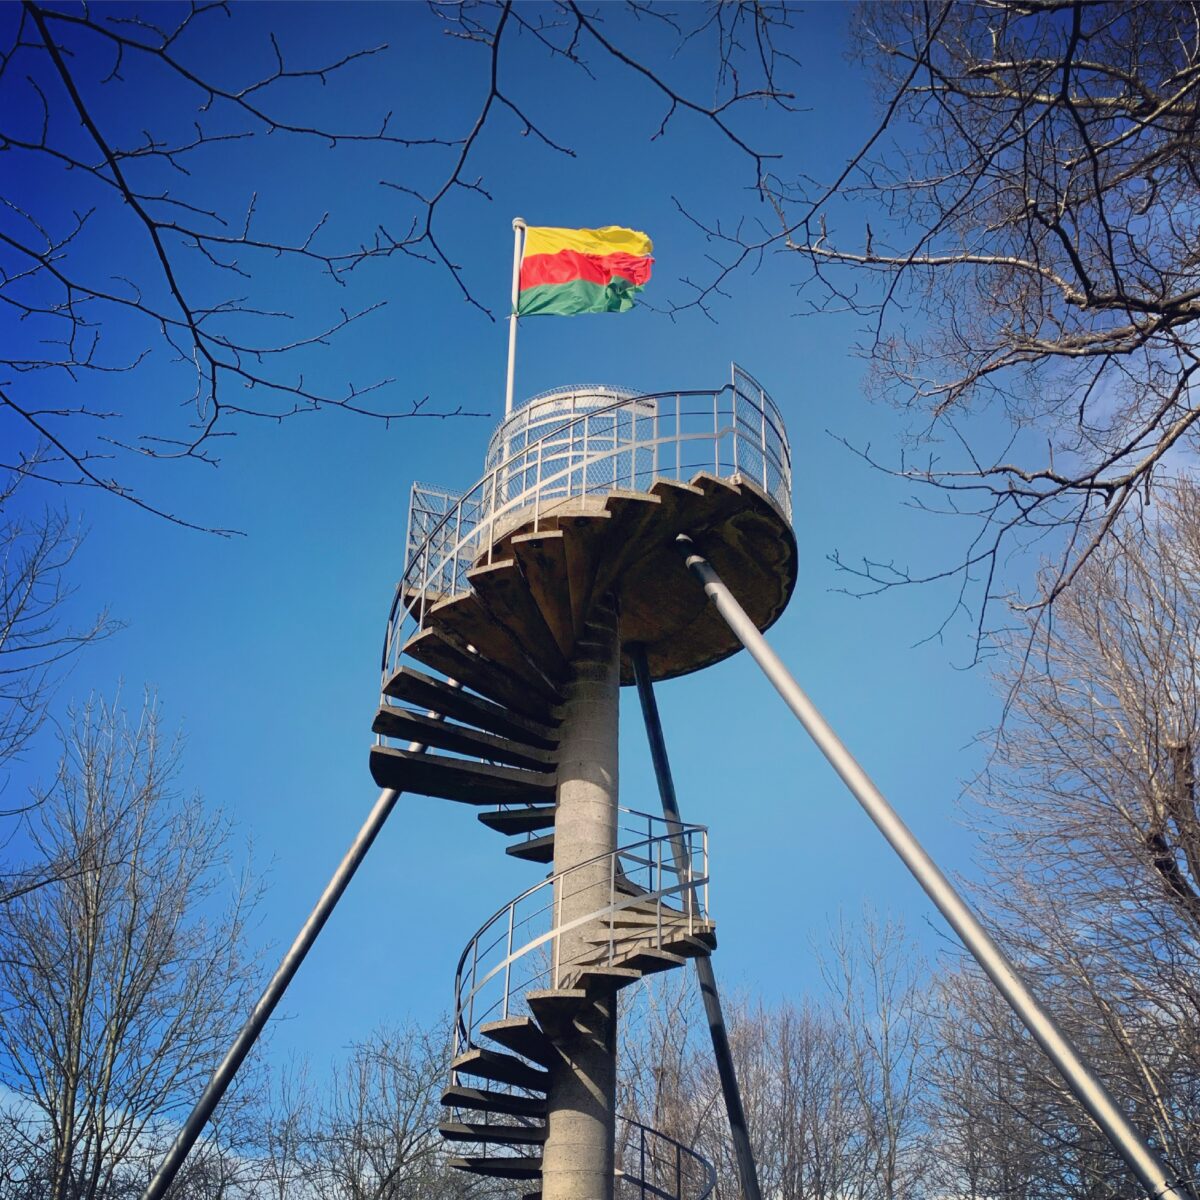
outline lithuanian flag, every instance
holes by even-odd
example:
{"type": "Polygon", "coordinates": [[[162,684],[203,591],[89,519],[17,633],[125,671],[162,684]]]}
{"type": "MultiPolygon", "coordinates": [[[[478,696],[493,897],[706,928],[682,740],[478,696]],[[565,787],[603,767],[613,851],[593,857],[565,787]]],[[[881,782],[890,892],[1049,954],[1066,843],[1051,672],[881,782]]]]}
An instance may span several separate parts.
{"type": "Polygon", "coordinates": [[[593,312],[621,312],[633,307],[633,297],[651,277],[653,243],[644,233],[620,227],[611,226],[594,229],[573,229],[550,227],[527,227],[520,271],[517,315],[570,315],[593,312]]]}

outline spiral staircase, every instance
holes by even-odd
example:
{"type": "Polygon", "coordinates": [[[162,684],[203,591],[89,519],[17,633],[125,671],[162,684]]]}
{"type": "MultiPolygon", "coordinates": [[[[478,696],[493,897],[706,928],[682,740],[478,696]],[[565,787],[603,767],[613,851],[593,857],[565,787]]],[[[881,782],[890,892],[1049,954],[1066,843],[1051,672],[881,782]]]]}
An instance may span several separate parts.
{"type": "MultiPolygon", "coordinates": [[[[619,613],[619,645],[642,644],[655,679],[685,673],[731,654],[737,646],[687,578],[674,542],[681,533],[701,539],[725,573],[738,578],[752,616],[763,629],[781,613],[795,581],[795,544],[790,527],[790,457],[779,414],[759,386],[736,367],[730,384],[715,392],[646,396],[603,389],[560,390],[519,410],[493,437],[485,477],[462,497],[418,485],[414,490],[406,562],[389,621],[371,767],[378,785],[476,806],[480,823],[509,839],[508,856],[542,865],[555,863],[560,728],[572,680],[596,666],[619,613]]],[[[565,1037],[584,1028],[620,989],[714,950],[717,933],[708,912],[708,845],[704,828],[620,808],[614,849],[552,873],[498,909],[466,944],[455,977],[454,1054],[440,1133],[463,1150],[452,1166],[480,1175],[525,1182],[527,1197],[540,1197],[550,1071],[565,1037]]],[[[635,1121],[616,1125],[616,1195],[703,1200],[715,1185],[712,1167],[686,1146],[635,1121]]],[[[622,656],[621,682],[632,680],[631,664],[622,656]]]]}

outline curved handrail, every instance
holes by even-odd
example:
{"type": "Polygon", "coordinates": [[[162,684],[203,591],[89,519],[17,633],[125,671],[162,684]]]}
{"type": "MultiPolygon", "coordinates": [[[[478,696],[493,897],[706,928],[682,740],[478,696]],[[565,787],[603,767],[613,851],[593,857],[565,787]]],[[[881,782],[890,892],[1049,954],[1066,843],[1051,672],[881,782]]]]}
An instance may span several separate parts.
{"type": "Polygon", "coordinates": [[[732,381],[716,391],[673,391],[624,397],[539,431],[539,437],[494,466],[426,531],[419,544],[409,547],[406,564],[392,600],[380,667],[386,677],[402,642],[400,635],[410,617],[420,627],[431,592],[440,597],[467,587],[458,577],[477,564],[484,549],[490,557],[500,522],[531,509],[534,526],[557,508],[584,495],[606,493],[627,482],[647,487],[656,478],[677,478],[710,468],[723,477],[753,481],[788,521],[791,513],[791,454],[779,409],[752,377],[735,366],[732,381]],[[683,462],[683,444],[712,443],[712,454],[702,462],[683,462]],[[594,480],[596,469],[612,459],[612,479],[594,480]],[[516,480],[522,485],[514,495],[504,495],[516,480]],[[627,428],[622,429],[621,410],[628,410],[627,428]],[[637,436],[649,423],[653,437],[637,436]],[[660,432],[673,422],[674,431],[660,432]],[[654,401],[653,414],[644,410],[654,401]]]}
{"type": "MultiPolygon", "coordinates": [[[[560,425],[546,430],[538,440],[516,451],[489,470],[477,484],[460,498],[460,503],[490,478],[501,473],[512,475],[519,460],[530,458],[533,448],[576,425],[586,424],[591,419],[611,414],[618,410],[650,401],[699,397],[717,398],[729,391],[739,395],[736,380],[714,391],[700,389],[665,391],[624,396],[606,405],[571,416],[560,425]]],[[[750,375],[735,366],[735,372],[751,381],[759,392],[759,404],[754,404],[753,396],[748,398],[753,407],[762,411],[766,423],[778,439],[783,458],[779,465],[786,466],[786,474],[789,485],[791,460],[790,447],[780,412],[772,399],[750,375]]],[[[451,509],[424,539],[431,542],[455,514],[451,509]]],[[[622,443],[616,452],[629,452],[640,447],[641,441],[622,443]]],[[[786,514],[790,517],[790,486],[786,514]]],[[[653,440],[668,442],[676,439],[663,438],[653,440]]],[[[697,437],[712,435],[691,435],[697,437]]]]}
{"type": "MultiPolygon", "coordinates": [[[[585,425],[595,419],[613,414],[634,404],[671,398],[718,397],[734,388],[728,383],[716,391],[695,390],[648,393],[621,398],[603,406],[566,418],[562,424],[545,430],[538,440],[514,452],[491,469],[466,493],[459,499],[459,505],[485,484],[503,474],[510,477],[518,472],[517,463],[535,456],[534,449],[577,425],[585,425]]],[[[668,437],[646,441],[629,441],[571,466],[567,471],[574,470],[615,453],[628,453],[656,441],[665,443],[681,439],[668,437]]],[[[499,513],[491,513],[492,517],[526,501],[529,495],[541,489],[565,473],[561,471],[548,479],[540,481],[503,505],[499,513]]],[[[455,516],[457,504],[429,531],[424,540],[426,544],[433,541],[455,516]]],[[[789,467],[791,453],[780,423],[770,421],[772,429],[782,440],[789,467]]],[[[688,440],[714,436],[708,433],[688,435],[688,440]]],[[[411,564],[407,563],[402,579],[407,578],[411,564]]],[[[686,415],[696,415],[707,411],[698,409],[686,415]]],[[[733,430],[717,428],[716,435],[733,430]]],[[[779,412],[771,405],[777,418],[779,412]]]]}
{"type": "Polygon", "coordinates": [[[713,1164],[684,1144],[664,1133],[626,1116],[619,1116],[620,1121],[634,1136],[618,1138],[618,1182],[626,1195],[632,1195],[635,1188],[639,1200],[654,1196],[658,1200],[707,1200],[716,1187],[716,1172],[713,1164]],[[685,1181],[695,1185],[685,1189],[685,1181]],[[674,1188],[666,1187],[672,1180],[674,1188]]]}
{"type": "Polygon", "coordinates": [[[682,919],[689,934],[697,932],[707,913],[707,828],[636,813],[665,830],[597,855],[530,886],[499,909],[478,928],[461,953],[455,975],[454,1055],[474,1046],[475,1030],[488,1019],[508,1017],[517,997],[536,986],[557,985],[573,968],[612,965],[620,938],[615,926],[616,914],[635,906],[653,904],[658,919],[653,932],[660,948],[665,930],[675,930],[682,919]],[[564,922],[558,916],[563,882],[575,874],[603,863],[607,864],[607,900],[586,914],[564,922]],[[562,958],[563,935],[593,924],[601,931],[607,929],[609,946],[594,945],[594,958],[562,958]],[[548,960],[529,967],[529,955],[545,946],[548,960]],[[679,908],[663,903],[677,896],[679,908]],[[524,962],[527,968],[514,974],[514,967],[524,962]]]}

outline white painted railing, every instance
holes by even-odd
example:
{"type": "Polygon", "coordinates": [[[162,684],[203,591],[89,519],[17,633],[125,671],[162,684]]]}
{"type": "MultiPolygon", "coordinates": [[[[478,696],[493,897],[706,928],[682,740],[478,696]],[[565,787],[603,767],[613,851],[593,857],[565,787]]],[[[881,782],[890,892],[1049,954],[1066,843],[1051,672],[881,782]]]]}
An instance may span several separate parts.
{"type": "Polygon", "coordinates": [[[389,615],[382,665],[385,680],[396,669],[403,644],[423,624],[428,607],[442,598],[468,590],[467,571],[492,560],[497,541],[517,527],[539,528],[544,521],[585,496],[601,497],[617,489],[647,491],[658,478],[687,482],[699,472],[755,484],[786,520],[791,521],[791,453],[782,419],[772,399],[750,376],[735,365],[730,383],[717,390],[627,395],[557,422],[527,419],[519,409],[497,432],[501,444],[522,443],[516,448],[496,454],[493,467],[461,498],[420,484],[414,487],[405,566],[389,615]],[[503,436],[522,422],[523,435],[503,436]]]}
{"type": "Polygon", "coordinates": [[[477,1046],[476,1031],[486,1022],[529,1014],[522,997],[530,990],[561,986],[582,969],[614,965],[628,932],[617,927],[620,914],[627,909],[653,910],[657,922],[637,935],[640,947],[659,948],[673,937],[700,932],[708,912],[707,828],[668,821],[658,816],[621,810],[623,835],[642,834],[611,853],[595,857],[535,884],[500,909],[476,932],[461,955],[455,979],[454,1055],[477,1046]],[[574,880],[587,878],[586,892],[598,901],[594,911],[569,921],[561,921],[561,905],[574,880]],[[589,951],[565,948],[570,933],[586,928],[594,940],[589,951]],[[595,880],[603,875],[603,896],[595,880]]]}

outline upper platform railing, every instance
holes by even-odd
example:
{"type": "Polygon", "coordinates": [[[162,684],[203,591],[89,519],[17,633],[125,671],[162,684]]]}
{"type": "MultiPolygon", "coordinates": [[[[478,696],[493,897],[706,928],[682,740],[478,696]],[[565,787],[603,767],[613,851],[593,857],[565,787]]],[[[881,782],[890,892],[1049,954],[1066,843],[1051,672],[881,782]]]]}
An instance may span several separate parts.
{"type": "Polygon", "coordinates": [[[461,497],[421,485],[414,485],[405,568],[392,602],[381,664],[385,679],[395,671],[404,642],[423,625],[428,608],[439,600],[468,590],[467,571],[492,562],[497,542],[520,526],[534,531],[546,520],[587,496],[601,497],[618,489],[648,491],[659,478],[687,482],[700,472],[753,482],[789,523],[791,519],[791,452],[782,418],[774,402],[753,378],[735,365],[729,383],[714,391],[684,391],[625,396],[557,422],[540,422],[535,441],[527,425],[523,437],[512,437],[508,453],[494,449],[513,421],[521,421],[521,409],[493,436],[492,468],[461,497]]]}

